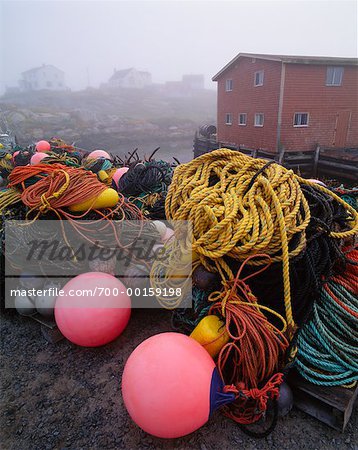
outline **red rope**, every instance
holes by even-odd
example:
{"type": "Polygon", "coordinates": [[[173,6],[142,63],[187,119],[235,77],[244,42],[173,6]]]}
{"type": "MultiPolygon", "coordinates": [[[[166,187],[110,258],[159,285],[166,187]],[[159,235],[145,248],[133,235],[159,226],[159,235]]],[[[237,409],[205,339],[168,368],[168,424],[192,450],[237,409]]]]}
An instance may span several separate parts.
{"type": "Polygon", "coordinates": [[[67,207],[90,199],[96,197],[107,188],[104,184],[100,182],[95,174],[89,171],[77,168],[72,168],[59,164],[47,165],[46,163],[33,166],[24,166],[15,168],[9,176],[10,181],[9,186],[21,185],[23,189],[21,198],[24,204],[33,209],[38,209],[42,210],[51,209],[62,210],[63,207],[67,207]],[[38,177],[38,181],[25,188],[24,182],[34,176],[38,177]]]}
{"type": "MultiPolygon", "coordinates": [[[[61,219],[64,218],[69,220],[71,224],[83,238],[93,243],[97,241],[92,235],[90,226],[94,223],[103,222],[100,229],[96,226],[94,231],[97,235],[99,230],[103,233],[106,229],[110,231],[117,245],[124,249],[127,245],[122,245],[116,223],[122,221],[127,218],[141,222],[144,218],[140,210],[133,204],[125,201],[124,197],[120,192],[118,204],[113,208],[107,208],[103,210],[94,210],[100,218],[96,220],[83,221],[92,208],[97,196],[108,188],[97,177],[93,172],[82,169],[70,167],[57,163],[51,165],[45,164],[40,164],[32,166],[20,166],[15,168],[9,176],[9,186],[22,187],[21,201],[30,208],[30,212],[37,212],[36,219],[39,214],[51,210],[61,219]],[[86,201],[93,198],[93,202],[86,211],[80,214],[73,214],[67,210],[69,206],[86,201]],[[35,182],[26,187],[25,182],[33,178],[35,182]]],[[[138,229],[138,237],[142,230],[138,229]]]]}
{"type": "Polygon", "coordinates": [[[267,408],[268,398],[277,398],[279,394],[279,386],[283,379],[283,374],[277,371],[283,364],[283,359],[289,343],[284,333],[270,323],[258,305],[257,300],[246,283],[247,279],[266,269],[270,265],[271,259],[266,255],[255,255],[255,257],[265,257],[269,259],[268,265],[248,277],[241,279],[239,277],[244,266],[251,257],[247,258],[241,266],[236,277],[219,296],[220,300],[211,307],[209,314],[216,313],[220,316],[224,307],[225,325],[231,340],[221,350],[218,357],[217,365],[220,374],[226,384],[225,391],[235,393],[236,401],[225,407],[224,414],[241,424],[250,424],[260,419],[267,408]]]}

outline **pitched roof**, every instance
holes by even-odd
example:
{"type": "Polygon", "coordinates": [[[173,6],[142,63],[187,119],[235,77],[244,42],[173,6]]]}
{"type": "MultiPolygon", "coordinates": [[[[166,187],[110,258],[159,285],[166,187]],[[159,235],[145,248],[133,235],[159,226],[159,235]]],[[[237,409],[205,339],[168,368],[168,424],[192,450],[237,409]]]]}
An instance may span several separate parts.
{"type": "Polygon", "coordinates": [[[51,67],[55,69],[60,72],[64,73],[65,72],[52,65],[47,65],[43,64],[42,66],[37,67],[27,70],[21,73],[23,74],[32,73],[32,72],[36,72],[45,68],[50,67],[51,67]]]}
{"type": "Polygon", "coordinates": [[[131,68],[127,68],[129,69],[118,70],[120,71],[115,71],[111,77],[110,80],[121,79],[122,79],[133,70],[135,69],[131,68]]]}
{"type": "Polygon", "coordinates": [[[121,70],[118,71],[116,70],[111,77],[110,80],[116,80],[125,78],[131,71],[134,71],[142,75],[150,75],[150,73],[145,71],[138,71],[134,68],[130,68],[121,70]]]}
{"type": "Polygon", "coordinates": [[[284,63],[301,64],[319,64],[342,65],[358,65],[358,58],[338,57],[312,56],[304,56],[282,55],[259,54],[249,53],[239,53],[214,76],[211,80],[215,81],[233,64],[238,61],[242,57],[246,57],[267,60],[280,62],[284,63]]]}

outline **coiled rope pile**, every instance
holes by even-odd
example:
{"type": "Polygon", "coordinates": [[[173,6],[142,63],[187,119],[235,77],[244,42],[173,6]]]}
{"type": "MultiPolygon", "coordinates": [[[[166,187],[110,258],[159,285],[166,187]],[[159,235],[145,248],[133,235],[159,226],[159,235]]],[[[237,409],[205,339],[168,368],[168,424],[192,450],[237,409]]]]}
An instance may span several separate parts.
{"type": "Polygon", "coordinates": [[[162,160],[150,160],[148,161],[138,161],[131,164],[128,171],[120,179],[118,183],[118,190],[125,195],[137,206],[141,209],[148,218],[155,219],[165,219],[165,214],[164,203],[168,188],[171,182],[173,171],[173,166],[167,162],[162,160]]]}
{"type": "MultiPolygon", "coordinates": [[[[306,247],[306,230],[311,218],[308,202],[299,184],[306,184],[327,193],[341,203],[345,203],[327,189],[304,180],[278,164],[259,159],[255,159],[234,151],[222,149],[204,155],[186,164],[181,165],[175,170],[166,201],[166,215],[168,220],[187,220],[193,223],[193,251],[199,255],[201,263],[210,271],[218,271],[223,279],[234,279],[233,274],[224,257],[229,257],[241,261],[260,252],[269,255],[273,262],[283,261],[284,299],[288,324],[293,326],[292,311],[290,313],[290,298],[289,259],[300,254],[306,247]]],[[[330,238],[345,238],[354,235],[358,229],[358,219],[354,209],[345,205],[350,214],[350,219],[355,221],[352,229],[344,231],[330,231],[330,238]]],[[[261,265],[260,261],[254,261],[250,264],[261,265]]]]}
{"type": "MultiPolygon", "coordinates": [[[[100,239],[108,243],[109,239],[106,229],[110,231],[109,235],[118,246],[123,247],[120,241],[119,234],[115,223],[127,219],[143,220],[143,216],[136,206],[125,200],[124,196],[119,193],[119,201],[115,208],[110,208],[94,211],[91,205],[82,213],[72,214],[67,208],[75,204],[91,199],[95,200],[98,195],[106,190],[106,185],[98,180],[97,176],[90,171],[80,168],[69,167],[57,164],[39,164],[32,166],[16,167],[9,176],[9,187],[20,189],[21,202],[29,208],[27,214],[28,219],[36,220],[42,215],[50,212],[54,214],[51,218],[67,219],[81,236],[92,242],[100,243],[100,239]],[[101,220],[105,222],[101,229],[101,239],[98,236],[98,224],[101,220]],[[80,222],[82,218],[86,218],[86,222],[80,222]],[[90,227],[94,224],[92,234],[90,227]]],[[[137,230],[136,237],[141,232],[137,230]]]]}
{"type": "MultiPolygon", "coordinates": [[[[348,229],[350,216],[342,203],[337,202],[332,196],[311,186],[301,183],[301,189],[309,205],[311,217],[310,221],[305,231],[306,239],[306,245],[299,255],[290,259],[291,302],[295,323],[300,326],[304,323],[310,312],[313,302],[319,297],[322,286],[323,279],[329,279],[335,272],[335,268],[339,266],[344,269],[346,262],[346,257],[342,247],[342,239],[331,238],[330,234],[338,229],[348,229]]],[[[263,304],[269,306],[279,313],[284,314],[282,301],[284,289],[282,278],[282,262],[278,262],[271,265],[268,269],[249,280],[250,287],[263,304]]],[[[238,270],[240,262],[232,260],[228,263],[234,272],[238,270]]],[[[246,265],[243,275],[249,275],[252,269],[246,265]]]]}
{"type": "Polygon", "coordinates": [[[32,166],[21,166],[14,169],[9,176],[9,187],[19,187],[23,189],[21,196],[23,203],[30,208],[29,215],[33,211],[37,211],[36,219],[40,214],[49,210],[66,215],[64,208],[97,196],[107,188],[102,184],[93,173],[81,169],[68,167],[57,163],[55,164],[40,164],[32,166]],[[25,181],[35,177],[37,180],[26,188],[25,181]]]}
{"type": "Polygon", "coordinates": [[[357,359],[358,343],[358,331],[357,327],[358,319],[358,249],[346,255],[352,263],[347,262],[347,267],[343,274],[334,276],[323,285],[319,298],[313,305],[312,317],[298,333],[297,344],[297,353],[295,365],[301,375],[312,383],[325,386],[348,385],[358,380],[358,363],[357,359]]]}
{"type": "MultiPolygon", "coordinates": [[[[257,298],[251,292],[246,282],[253,274],[246,278],[239,278],[245,265],[256,258],[265,258],[266,255],[259,254],[247,258],[239,270],[234,280],[226,283],[222,292],[215,292],[210,295],[210,300],[214,303],[209,313],[219,315],[225,318],[226,329],[231,339],[221,350],[218,357],[217,364],[220,374],[227,384],[225,391],[235,393],[236,401],[225,408],[225,414],[241,424],[250,424],[260,419],[266,410],[268,399],[277,399],[279,394],[279,386],[282,382],[284,374],[280,372],[284,364],[284,357],[289,344],[285,331],[285,321],[283,317],[259,303],[257,298]],[[281,330],[272,325],[262,312],[267,310],[279,318],[283,325],[281,330]]],[[[267,265],[257,271],[264,271],[270,264],[270,257],[266,257],[268,261],[267,265]]]]}
{"type": "Polygon", "coordinates": [[[192,250],[198,255],[201,263],[209,272],[218,272],[222,281],[222,291],[211,294],[209,298],[214,304],[211,310],[223,318],[231,340],[219,360],[232,368],[222,371],[224,381],[234,386],[238,401],[229,407],[227,413],[240,423],[252,423],[262,416],[269,397],[274,398],[286,364],[294,354],[283,356],[296,331],[293,315],[291,287],[292,263],[296,269],[297,285],[305,283],[304,276],[312,267],[320,267],[312,282],[318,292],[322,275],[329,275],[334,265],[343,254],[339,248],[341,241],[355,237],[358,230],[358,216],[354,209],[329,190],[299,177],[275,162],[252,158],[235,151],[221,149],[204,155],[176,168],[166,199],[166,217],[174,222],[187,220],[192,222],[193,230],[192,250]],[[266,265],[268,256],[275,267],[278,282],[282,279],[283,291],[276,303],[283,301],[284,317],[280,317],[277,308],[265,306],[265,298],[256,298],[249,287],[257,285],[253,277],[245,283],[245,277],[240,281],[234,274],[232,261],[236,262],[236,269],[243,263],[248,268],[238,269],[249,275],[266,265]],[[248,415],[241,403],[242,396],[254,403],[248,415]],[[320,218],[317,211],[324,209],[326,217],[320,218]],[[281,330],[273,325],[275,320],[281,322],[281,330]],[[327,263],[322,256],[328,253],[331,258],[327,263]],[[263,370],[264,375],[258,376],[257,370],[263,370]],[[299,260],[307,262],[300,267],[299,260]],[[249,344],[250,352],[244,352],[249,344]]]}
{"type": "Polygon", "coordinates": [[[358,188],[349,189],[342,187],[344,186],[338,186],[340,187],[332,188],[333,192],[341,198],[347,203],[353,207],[357,212],[358,210],[358,188]]]}

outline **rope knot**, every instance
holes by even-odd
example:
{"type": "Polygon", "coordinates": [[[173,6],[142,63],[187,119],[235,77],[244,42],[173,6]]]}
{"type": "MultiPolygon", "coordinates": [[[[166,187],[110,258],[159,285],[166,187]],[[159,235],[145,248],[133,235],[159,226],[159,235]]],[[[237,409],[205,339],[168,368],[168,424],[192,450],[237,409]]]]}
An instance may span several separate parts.
{"type": "Polygon", "coordinates": [[[254,422],[260,419],[266,412],[269,399],[276,400],[279,396],[279,387],[283,380],[283,373],[280,372],[273,375],[262,388],[253,387],[251,388],[246,388],[243,382],[239,382],[234,385],[233,384],[224,386],[223,392],[228,393],[234,393],[235,397],[235,401],[228,407],[227,415],[239,423],[245,424],[254,422]]]}

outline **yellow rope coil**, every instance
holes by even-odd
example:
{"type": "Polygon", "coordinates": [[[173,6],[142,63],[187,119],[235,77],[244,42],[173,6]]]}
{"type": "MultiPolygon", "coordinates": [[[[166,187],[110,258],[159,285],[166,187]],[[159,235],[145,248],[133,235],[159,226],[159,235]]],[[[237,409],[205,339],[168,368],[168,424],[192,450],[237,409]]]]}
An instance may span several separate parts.
{"type": "Polygon", "coordinates": [[[0,214],[10,206],[20,201],[21,201],[21,194],[17,189],[13,188],[9,189],[8,189],[1,191],[0,192],[0,214]]]}
{"type": "MultiPolygon", "coordinates": [[[[290,329],[294,328],[291,303],[289,271],[289,259],[297,255],[305,248],[306,242],[305,230],[310,220],[310,210],[306,199],[300,187],[300,183],[311,184],[279,164],[247,156],[239,152],[226,149],[221,149],[203,155],[176,168],[166,199],[165,207],[167,219],[174,221],[181,220],[190,221],[193,227],[192,250],[200,256],[201,263],[209,270],[219,272],[224,280],[233,279],[233,275],[223,256],[229,256],[240,261],[258,253],[264,253],[270,256],[273,262],[283,261],[284,300],[287,324],[290,329]],[[288,249],[293,236],[298,237],[298,242],[293,249],[288,249]]],[[[331,237],[340,238],[350,236],[358,231],[358,218],[357,213],[329,190],[314,184],[315,188],[322,190],[344,204],[353,216],[355,225],[351,231],[331,233],[331,237]]],[[[249,263],[260,265],[260,260],[249,263]]]]}

